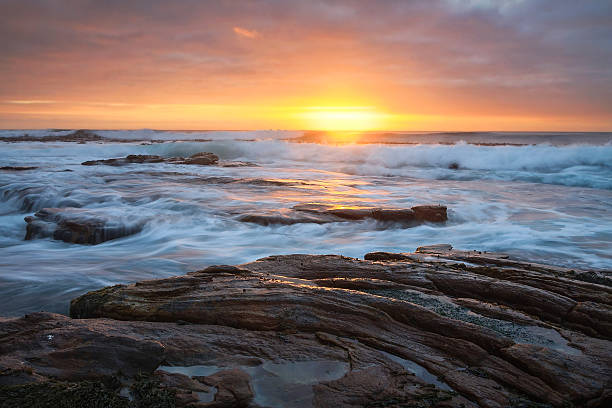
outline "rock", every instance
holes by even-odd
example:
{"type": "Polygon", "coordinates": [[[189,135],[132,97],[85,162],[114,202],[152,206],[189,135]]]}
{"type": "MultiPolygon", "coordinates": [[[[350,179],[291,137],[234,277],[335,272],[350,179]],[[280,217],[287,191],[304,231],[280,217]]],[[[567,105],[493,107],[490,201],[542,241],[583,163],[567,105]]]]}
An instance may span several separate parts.
{"type": "Polygon", "coordinates": [[[391,253],[385,252],[374,252],[372,253],[367,253],[364,257],[365,260],[376,261],[400,261],[409,259],[408,257],[402,254],[391,253]]]}
{"type": "MultiPolygon", "coordinates": [[[[0,405],[4,408],[41,407],[83,407],[130,408],[130,402],[116,393],[113,389],[100,382],[87,381],[71,382],[64,382],[53,380],[44,381],[10,386],[0,386],[0,405]]],[[[164,405],[156,405],[160,407],[164,405]]]]}
{"type": "Polygon", "coordinates": [[[65,135],[48,135],[44,137],[37,137],[26,134],[21,136],[5,137],[0,138],[0,141],[9,142],[75,142],[84,143],[90,141],[100,141],[104,139],[90,130],[80,129],[65,135]]]}
{"type": "Polygon", "coordinates": [[[254,394],[250,385],[250,376],[244,371],[237,368],[220,371],[212,375],[203,377],[195,377],[198,381],[208,385],[216,387],[217,391],[214,407],[247,407],[253,398],[254,394]]]}
{"type": "Polygon", "coordinates": [[[64,316],[41,312],[27,315],[22,318],[0,321],[0,331],[2,338],[0,345],[0,366],[11,367],[14,361],[27,357],[27,366],[31,372],[46,377],[52,377],[56,379],[74,381],[88,379],[101,379],[122,373],[131,377],[140,372],[151,372],[162,362],[164,349],[159,341],[148,339],[102,321],[82,322],[76,321],[64,316]]]}
{"type": "Polygon", "coordinates": [[[238,217],[240,221],[257,223],[263,225],[281,224],[286,225],[298,223],[323,223],[347,221],[358,221],[366,219],[373,219],[377,221],[398,223],[408,227],[418,225],[423,222],[442,222],[447,220],[446,207],[442,206],[417,206],[410,209],[390,209],[371,207],[353,207],[335,206],[323,204],[309,203],[296,205],[290,210],[285,209],[263,214],[244,214],[238,217]]]}
{"type": "Polygon", "coordinates": [[[207,152],[201,152],[193,155],[188,158],[184,159],[184,164],[212,165],[217,163],[219,159],[217,155],[207,152]]]}
{"type": "Polygon", "coordinates": [[[301,214],[294,212],[286,211],[269,212],[258,214],[243,214],[238,217],[238,220],[244,222],[253,223],[265,226],[274,225],[290,225],[302,223],[310,223],[321,224],[340,221],[336,217],[330,216],[324,216],[305,214],[301,214]]]}
{"type": "Polygon", "coordinates": [[[5,171],[24,171],[37,169],[39,167],[33,166],[2,166],[1,168],[0,166],[0,170],[5,171]]]}
{"type": "Polygon", "coordinates": [[[25,217],[26,224],[26,231],[25,240],[48,237],[70,243],[95,245],[107,241],[135,234],[141,231],[144,226],[144,220],[125,220],[121,218],[107,215],[90,210],[66,207],[68,208],[45,208],[37,212],[32,216],[25,217]]]}
{"type": "Polygon", "coordinates": [[[124,158],[115,158],[111,159],[99,160],[86,161],[80,164],[87,166],[100,165],[121,166],[136,163],[142,164],[143,163],[158,163],[166,161],[163,157],[155,155],[129,155],[124,158]]]}
{"type": "Polygon", "coordinates": [[[416,252],[428,253],[427,252],[437,253],[445,251],[449,251],[452,250],[452,245],[448,244],[436,244],[434,245],[423,246],[416,248],[416,252]]]}
{"type": "Polygon", "coordinates": [[[212,153],[204,152],[200,152],[188,158],[179,157],[165,158],[155,155],[129,155],[123,158],[114,158],[110,159],[86,161],[80,164],[87,166],[100,165],[123,166],[123,165],[149,163],[162,163],[162,162],[174,164],[212,165],[217,163],[219,159],[218,156],[212,153]]]}
{"type": "Polygon", "coordinates": [[[460,167],[458,163],[457,162],[453,162],[449,164],[448,169],[454,170],[458,170],[460,167]]]}
{"type": "Polygon", "coordinates": [[[340,218],[348,220],[361,220],[367,218],[372,218],[379,221],[384,221],[404,223],[429,221],[430,222],[442,222],[447,220],[447,210],[445,206],[436,206],[432,205],[422,206],[416,206],[409,209],[389,209],[370,207],[339,207],[322,204],[301,204],[293,207],[294,210],[320,214],[333,215],[340,218]]]}
{"type": "Polygon", "coordinates": [[[437,222],[443,222],[448,219],[447,212],[447,207],[439,205],[422,205],[418,206],[412,207],[413,212],[414,210],[416,220],[420,221],[437,222]]]}
{"type": "Polygon", "coordinates": [[[598,273],[594,271],[587,271],[575,275],[575,279],[607,286],[612,287],[612,278],[601,273],[598,273]]]}
{"type": "Polygon", "coordinates": [[[251,162],[239,161],[220,161],[216,164],[222,167],[257,167],[259,166],[255,163],[251,162]]]}
{"type": "MultiPolygon", "coordinates": [[[[370,253],[362,260],[335,255],[294,255],[272,256],[238,266],[217,265],[182,276],[109,287],[80,296],[71,302],[71,318],[41,312],[17,319],[0,319],[0,383],[20,387],[51,381],[120,383],[110,390],[130,389],[138,402],[155,395],[178,406],[202,407],[257,406],[329,406],[346,407],[381,406],[496,407],[519,406],[597,406],[610,400],[612,361],[609,307],[612,303],[612,291],[606,286],[575,280],[556,267],[515,260],[503,255],[453,250],[448,244],[421,247],[418,253],[370,253]],[[147,386],[131,387],[144,381],[147,386]]],[[[575,276],[585,272],[573,270],[575,276]]]]}

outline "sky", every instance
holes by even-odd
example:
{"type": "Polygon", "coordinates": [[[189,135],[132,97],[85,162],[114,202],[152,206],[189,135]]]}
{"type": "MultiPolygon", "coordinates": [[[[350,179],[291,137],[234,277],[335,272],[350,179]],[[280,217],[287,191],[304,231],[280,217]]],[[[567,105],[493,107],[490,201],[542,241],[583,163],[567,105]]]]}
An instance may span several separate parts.
{"type": "Polygon", "coordinates": [[[612,131],[612,0],[500,0],[302,1],[280,0],[257,1],[135,0],[0,0],[0,128],[53,128],[258,129],[405,130],[612,131]]]}

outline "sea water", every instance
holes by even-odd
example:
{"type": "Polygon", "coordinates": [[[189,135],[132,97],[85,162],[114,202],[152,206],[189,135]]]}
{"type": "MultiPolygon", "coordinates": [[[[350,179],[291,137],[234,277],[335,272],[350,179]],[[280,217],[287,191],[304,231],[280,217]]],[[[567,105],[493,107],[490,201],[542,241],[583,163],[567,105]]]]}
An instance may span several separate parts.
{"type": "Polygon", "coordinates": [[[322,140],[304,138],[302,132],[264,131],[247,132],[95,131],[107,141],[85,143],[44,142],[44,136],[66,134],[70,131],[16,131],[0,131],[0,137],[28,134],[42,138],[40,142],[0,143],[0,166],[38,166],[34,171],[0,171],[0,315],[16,315],[39,310],[67,313],[70,299],[83,293],[109,285],[182,274],[216,264],[238,264],[273,254],[330,253],[360,258],[369,251],[412,251],[419,245],[451,243],[455,248],[505,252],[513,257],[581,269],[612,269],[612,133],[384,133],[333,143],[333,136],[322,140]],[[412,228],[369,220],[321,224],[261,225],[239,221],[241,215],[283,211],[301,203],[315,202],[338,205],[406,208],[421,204],[443,204],[449,208],[449,221],[440,225],[426,224],[412,228]],[[137,234],[95,245],[77,245],[45,238],[26,241],[24,217],[46,208],[77,208],[130,223],[144,223],[144,228],[137,234]],[[245,161],[254,165],[241,167],[202,166],[161,163],[120,166],[81,166],[82,161],[120,157],[130,154],[150,154],[168,157],[187,156],[199,152],[213,152],[225,161],[245,161]]]}

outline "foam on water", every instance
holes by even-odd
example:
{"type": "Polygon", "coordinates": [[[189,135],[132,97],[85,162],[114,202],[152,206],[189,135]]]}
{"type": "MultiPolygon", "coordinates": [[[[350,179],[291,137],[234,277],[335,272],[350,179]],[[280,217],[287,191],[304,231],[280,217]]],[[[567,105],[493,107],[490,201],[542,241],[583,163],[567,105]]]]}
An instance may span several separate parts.
{"type": "Polygon", "coordinates": [[[452,145],[323,145],[307,143],[299,144],[267,140],[255,144],[242,141],[216,141],[201,143],[176,143],[147,146],[147,152],[164,156],[186,156],[202,151],[209,151],[219,155],[222,159],[251,161],[268,165],[305,167],[305,166],[363,176],[404,176],[430,179],[473,180],[483,179],[517,181],[612,189],[612,145],[597,146],[585,145],[554,146],[550,145],[520,146],[482,146],[463,143],[452,145]]]}
{"type": "MultiPolygon", "coordinates": [[[[165,140],[169,141],[176,140],[254,140],[277,139],[284,139],[298,136],[303,133],[298,131],[274,130],[236,131],[206,130],[197,131],[193,130],[175,130],[171,131],[150,129],[139,129],[135,130],[95,130],[96,134],[105,138],[119,140],[165,140]]],[[[39,129],[28,130],[14,129],[0,129],[0,138],[5,137],[17,137],[25,135],[41,138],[52,136],[63,136],[71,133],[75,130],[39,129]]]]}
{"type": "MultiPolygon", "coordinates": [[[[0,314],[16,315],[35,310],[67,311],[70,298],[106,285],[181,274],[213,264],[237,264],[272,254],[305,253],[336,253],[360,258],[368,251],[410,251],[421,245],[448,242],[458,248],[505,252],[518,257],[578,268],[612,268],[612,145],[477,146],[462,143],[454,145],[347,145],[335,146],[272,140],[257,141],[217,140],[210,142],[184,142],[143,145],[136,143],[0,143],[1,166],[39,166],[35,171],[0,171],[0,294],[0,314]],[[238,221],[240,214],[273,211],[311,202],[403,208],[420,204],[441,203],[449,207],[450,220],[444,225],[424,225],[407,229],[373,221],[261,226],[238,221]],[[23,242],[25,227],[24,217],[46,207],[75,207],[117,219],[146,221],[141,233],[93,246],[84,246],[44,239],[23,242]],[[231,167],[177,165],[164,163],[131,165],[123,167],[79,165],[82,161],[125,156],[129,154],[189,155],[201,151],[213,151],[223,159],[255,162],[259,167],[231,167]],[[447,168],[457,162],[458,170],[447,168]]],[[[251,139],[246,131],[240,138],[251,139]]]]}

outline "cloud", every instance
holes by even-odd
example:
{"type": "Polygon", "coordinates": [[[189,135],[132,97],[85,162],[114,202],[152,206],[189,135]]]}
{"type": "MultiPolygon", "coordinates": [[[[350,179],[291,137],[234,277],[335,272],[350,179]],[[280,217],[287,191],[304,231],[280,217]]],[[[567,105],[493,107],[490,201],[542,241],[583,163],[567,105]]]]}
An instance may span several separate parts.
{"type": "Polygon", "coordinates": [[[57,102],[53,100],[7,100],[3,102],[7,104],[24,105],[47,104],[53,104],[57,102]]]}
{"type": "MultiPolygon", "coordinates": [[[[546,116],[557,120],[578,114],[586,125],[595,117],[612,119],[612,2],[563,0],[447,0],[373,2],[369,0],[308,1],[288,0],[257,0],[226,2],[143,0],[122,1],[72,0],[0,0],[0,101],[62,101],[61,107],[84,100],[113,104],[147,105],[172,103],[229,105],[239,104],[276,106],[295,103],[305,106],[383,106],[392,113],[475,117],[513,115],[546,116]],[[264,37],[266,41],[246,41],[264,37]]],[[[3,104],[3,109],[29,109],[27,104],[3,104]]]]}
{"type": "Polygon", "coordinates": [[[260,34],[256,31],[254,30],[250,30],[236,26],[234,28],[233,26],[233,31],[238,35],[244,37],[253,39],[259,37],[260,34]]]}

